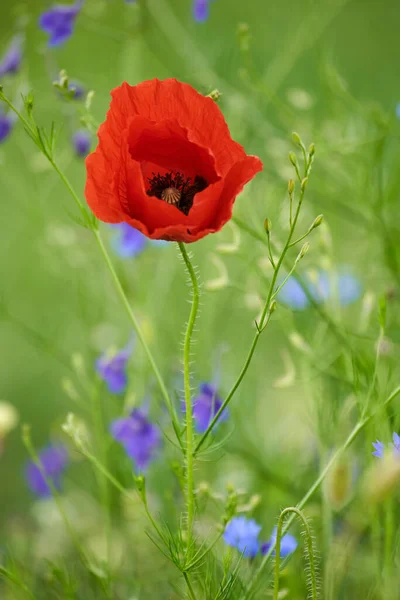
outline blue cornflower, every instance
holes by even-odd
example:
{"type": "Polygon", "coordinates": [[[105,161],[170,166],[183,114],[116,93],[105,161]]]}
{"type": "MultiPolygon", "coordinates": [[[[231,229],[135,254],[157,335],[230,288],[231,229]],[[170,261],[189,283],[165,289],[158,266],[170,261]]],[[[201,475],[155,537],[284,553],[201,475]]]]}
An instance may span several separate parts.
{"type": "MultiPolygon", "coordinates": [[[[328,300],[332,296],[337,295],[341,306],[346,306],[357,300],[361,296],[362,290],[361,282],[354,276],[346,272],[340,272],[334,275],[322,270],[316,273],[316,277],[312,277],[307,273],[303,278],[304,282],[313,299],[318,303],[322,303],[328,300]]],[[[309,305],[309,301],[300,283],[291,275],[280,291],[278,295],[279,300],[294,310],[305,310],[309,305]]]]}
{"type": "Polygon", "coordinates": [[[68,91],[73,92],[72,99],[77,100],[78,100],[82,99],[85,93],[85,90],[83,86],[78,82],[74,81],[70,81],[68,85],[68,91]]]}
{"type": "MultiPolygon", "coordinates": [[[[287,556],[296,550],[298,544],[296,538],[290,534],[286,534],[281,538],[280,553],[281,559],[287,556]]],[[[275,527],[273,531],[269,540],[261,545],[261,554],[265,555],[276,542],[277,528],[275,527]]],[[[275,556],[275,549],[271,555],[275,556]]]]}
{"type": "Polygon", "coordinates": [[[45,32],[49,34],[48,47],[55,47],[61,45],[69,39],[72,36],[75,20],[83,5],[84,0],[78,0],[75,4],[69,5],[61,4],[57,4],[41,15],[39,19],[39,27],[45,32]]]}
{"type": "MultiPolygon", "coordinates": [[[[197,432],[201,433],[205,432],[210,423],[223,404],[222,400],[218,394],[217,389],[213,384],[207,383],[201,383],[199,390],[199,394],[193,399],[193,415],[197,432]]],[[[228,418],[228,411],[224,410],[219,419],[219,422],[224,421],[228,418]]]]}
{"type": "Polygon", "coordinates": [[[148,467],[150,462],[154,459],[161,444],[161,432],[159,428],[149,421],[146,410],[142,408],[133,410],[128,417],[113,421],[110,427],[110,431],[113,438],[117,441],[122,444],[128,456],[134,461],[137,471],[144,472],[148,467]]]}
{"type": "Polygon", "coordinates": [[[38,456],[44,475],[37,465],[31,460],[26,467],[26,480],[31,490],[37,495],[43,498],[51,496],[51,490],[45,479],[49,479],[57,490],[61,490],[61,477],[68,464],[68,454],[66,449],[62,444],[49,446],[41,451],[38,456]]]}
{"type": "Polygon", "coordinates": [[[123,258],[128,258],[133,257],[139,254],[144,250],[147,243],[147,238],[138,230],[126,223],[117,223],[110,226],[117,230],[117,234],[114,238],[112,242],[113,247],[117,254],[123,258]]]}
{"type": "Polygon", "coordinates": [[[14,74],[18,72],[22,59],[22,51],[21,36],[15,36],[5,54],[0,62],[0,78],[1,78],[8,74],[14,74]]]}
{"type": "Polygon", "coordinates": [[[226,526],[223,536],[225,543],[230,546],[238,549],[242,553],[244,557],[251,558],[256,556],[259,550],[259,546],[258,537],[262,527],[253,519],[248,519],[243,516],[238,516],[231,519],[226,526]]]}
{"type": "Polygon", "coordinates": [[[195,21],[199,23],[203,23],[207,21],[209,17],[210,9],[210,4],[211,0],[193,0],[193,14],[195,21]]]}
{"type": "MultiPolygon", "coordinates": [[[[379,458],[383,458],[385,453],[385,444],[378,440],[372,443],[374,450],[373,455],[379,458]]],[[[392,442],[390,445],[395,456],[400,456],[400,436],[394,431],[392,438],[392,442]]]]}
{"type": "Polygon", "coordinates": [[[85,158],[89,154],[92,142],[90,134],[87,130],[81,129],[74,133],[72,137],[72,143],[76,153],[78,157],[85,158]]]}
{"type": "Polygon", "coordinates": [[[0,143],[1,143],[7,139],[11,132],[13,127],[14,121],[12,117],[3,113],[0,110],[0,143]]]}
{"type": "Polygon", "coordinates": [[[127,362],[133,350],[133,345],[131,342],[127,347],[116,353],[112,354],[107,353],[102,355],[96,362],[96,370],[99,375],[106,383],[110,392],[116,394],[122,393],[126,388],[128,380],[126,370],[127,362]]]}

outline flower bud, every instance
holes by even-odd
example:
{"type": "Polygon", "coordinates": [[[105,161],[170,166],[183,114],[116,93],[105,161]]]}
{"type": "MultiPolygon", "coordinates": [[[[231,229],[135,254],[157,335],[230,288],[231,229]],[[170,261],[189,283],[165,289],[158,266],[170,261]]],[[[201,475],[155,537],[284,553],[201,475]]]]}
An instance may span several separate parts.
{"type": "Polygon", "coordinates": [[[292,195],[295,189],[295,184],[293,180],[291,178],[288,182],[288,189],[289,195],[292,195]]]}
{"type": "Polygon", "coordinates": [[[310,157],[313,157],[315,153],[315,144],[313,143],[311,143],[309,147],[309,153],[310,157]]]}
{"type": "Polygon", "coordinates": [[[303,147],[303,144],[299,135],[297,132],[293,132],[292,135],[292,139],[295,144],[300,147],[303,147]]]}
{"type": "Polygon", "coordinates": [[[353,476],[353,471],[351,462],[348,457],[342,457],[335,462],[327,477],[324,488],[325,493],[328,500],[333,509],[337,511],[341,510],[347,503],[350,499],[352,490],[353,476]]]}
{"type": "Polygon", "coordinates": [[[323,216],[322,214],[318,216],[317,216],[314,221],[310,228],[310,231],[320,226],[323,220],[323,216]]]}
{"type": "Polygon", "coordinates": [[[289,159],[292,164],[292,165],[296,167],[298,164],[296,154],[292,151],[290,152],[289,153],[289,159]]]}
{"type": "Polygon", "coordinates": [[[301,190],[304,191],[305,191],[306,188],[308,183],[308,177],[305,177],[301,182],[301,190]]]}
{"type": "Polygon", "coordinates": [[[308,251],[310,246],[309,242],[305,242],[300,251],[295,261],[295,263],[299,262],[305,255],[308,251]]]}
{"type": "Polygon", "coordinates": [[[268,236],[270,234],[272,227],[271,221],[267,218],[266,218],[264,222],[264,228],[268,236]]]}
{"type": "Polygon", "coordinates": [[[222,94],[221,93],[218,89],[214,89],[206,96],[209,98],[210,98],[216,102],[218,102],[221,97],[222,94]]]}
{"type": "Polygon", "coordinates": [[[273,300],[270,305],[269,308],[269,312],[271,316],[275,311],[277,307],[277,303],[276,300],[273,300]]]}
{"type": "Polygon", "coordinates": [[[145,479],[143,475],[138,475],[140,476],[134,476],[134,480],[136,487],[138,493],[143,500],[144,501],[146,496],[145,481],[145,479]]]}

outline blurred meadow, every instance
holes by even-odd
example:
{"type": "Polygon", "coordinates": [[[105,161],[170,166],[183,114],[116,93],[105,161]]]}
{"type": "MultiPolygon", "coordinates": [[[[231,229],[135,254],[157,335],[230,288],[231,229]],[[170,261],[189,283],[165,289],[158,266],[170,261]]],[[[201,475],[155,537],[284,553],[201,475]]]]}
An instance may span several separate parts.
{"type": "MultiPolygon", "coordinates": [[[[214,539],[223,514],[244,515],[262,526],[259,543],[269,540],[282,509],[298,504],[359,422],[364,423],[303,508],[313,533],[318,590],[311,589],[302,525],[295,521],[289,530],[299,544],[282,565],[279,595],[273,597],[273,557],[251,556],[221,538],[191,573],[192,590],[187,592],[180,572],[159,550],[134,485],[132,462],[108,432],[112,421],[144,405],[153,423],[171,437],[169,416],[143,348],[133,330],[90,232],[75,222],[76,210],[66,188],[17,120],[0,144],[1,217],[0,376],[0,593],[2,599],[46,598],[146,600],[152,598],[279,599],[374,600],[400,598],[399,553],[400,529],[398,448],[392,434],[400,431],[399,398],[384,404],[400,383],[400,238],[399,7],[395,0],[249,1],[209,0],[209,15],[202,23],[194,17],[192,0],[85,0],[69,40],[51,49],[37,19],[52,5],[47,0],[1,1],[0,12],[0,61],[16,34],[23,52],[19,72],[0,77],[4,93],[22,110],[20,95],[33,91],[35,121],[48,130],[54,120],[58,134],[55,157],[82,199],[85,182],[85,164],[71,136],[89,123],[92,151],[97,143],[94,131],[105,119],[111,90],[125,81],[132,85],[154,78],[177,78],[206,95],[217,89],[222,94],[218,102],[234,139],[263,161],[264,169],[241,193],[234,206],[234,219],[219,232],[189,246],[201,282],[201,306],[194,337],[190,377],[195,395],[205,381],[214,385],[222,399],[228,395],[246,360],[272,279],[263,220],[270,220],[274,257],[283,249],[289,230],[288,180],[297,178],[287,153],[295,151],[301,164],[302,152],[292,141],[292,132],[298,132],[306,147],[315,142],[315,155],[295,238],[305,233],[319,214],[324,221],[307,236],[310,247],[295,267],[301,283],[292,278],[278,295],[276,307],[225,419],[210,435],[214,444],[195,465],[197,500],[195,533],[200,544],[214,539]],[[21,438],[23,424],[29,424],[32,443],[39,450],[55,442],[67,447],[69,461],[57,499],[37,497],[27,485],[26,466],[29,456],[21,438]],[[95,364],[103,353],[134,344],[127,365],[128,383],[122,393],[111,393],[95,364]],[[61,425],[74,412],[92,452],[132,496],[121,494],[76,447],[61,425]],[[94,91],[89,114],[83,100],[65,100],[53,84],[62,69],[86,91],[94,91]],[[7,430],[9,404],[16,409],[18,424],[7,430]],[[75,534],[69,535],[58,507],[61,502],[75,534]],[[74,540],[93,558],[88,569],[74,540]],[[305,294],[300,285],[322,287],[322,292],[305,294]],[[375,440],[383,442],[386,451],[373,456],[375,440]]],[[[117,230],[101,222],[99,226],[119,277],[182,421],[182,341],[190,309],[186,275],[175,244],[149,242],[131,256],[121,256],[117,230]]],[[[146,489],[152,515],[167,526],[179,549],[182,506],[180,451],[166,437],[146,473],[146,489]]],[[[302,244],[285,257],[282,274],[289,273],[302,244]]]]}

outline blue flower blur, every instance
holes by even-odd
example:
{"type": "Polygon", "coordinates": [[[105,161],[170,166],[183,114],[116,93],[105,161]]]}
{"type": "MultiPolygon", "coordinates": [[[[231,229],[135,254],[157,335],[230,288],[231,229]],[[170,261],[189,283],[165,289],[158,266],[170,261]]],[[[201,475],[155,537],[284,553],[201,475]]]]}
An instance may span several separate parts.
{"type": "Polygon", "coordinates": [[[82,129],[74,133],[72,137],[72,142],[75,152],[78,157],[85,158],[89,154],[92,143],[90,133],[86,130],[82,129]]]}
{"type": "MultiPolygon", "coordinates": [[[[193,415],[197,432],[202,433],[206,431],[212,420],[223,404],[222,400],[218,394],[215,386],[209,383],[201,383],[199,390],[199,394],[193,399],[193,415]]],[[[225,421],[228,417],[228,412],[225,408],[219,419],[219,422],[225,421]]]]}
{"type": "MultiPolygon", "coordinates": [[[[289,534],[285,534],[281,539],[280,552],[280,557],[282,558],[286,557],[290,554],[296,550],[298,544],[296,539],[293,535],[289,534]]],[[[270,548],[275,545],[276,541],[277,529],[275,526],[271,535],[270,539],[266,542],[262,544],[261,549],[261,554],[265,555],[269,552],[270,548]]],[[[272,553],[274,557],[276,554],[275,549],[272,553]]]]}
{"type": "Polygon", "coordinates": [[[38,456],[39,461],[43,471],[43,473],[33,461],[29,462],[26,468],[26,479],[29,486],[33,493],[42,498],[51,497],[51,490],[46,480],[49,480],[57,490],[61,490],[61,478],[69,462],[67,450],[62,444],[49,446],[41,451],[38,456]]]}
{"type": "Polygon", "coordinates": [[[258,537],[262,527],[253,519],[248,519],[243,516],[238,516],[231,519],[226,526],[223,536],[225,543],[230,546],[238,549],[242,553],[244,557],[251,558],[257,556],[259,549],[258,537]]]}
{"type": "Polygon", "coordinates": [[[151,461],[154,459],[161,444],[161,430],[149,420],[145,409],[141,408],[132,411],[128,417],[116,420],[111,425],[110,430],[112,437],[124,447],[126,453],[134,462],[137,471],[142,472],[146,471],[151,461]]]}
{"type": "Polygon", "coordinates": [[[49,35],[48,46],[53,47],[59,46],[66,42],[70,38],[73,33],[76,18],[82,8],[84,0],[79,0],[74,4],[70,5],[62,4],[57,4],[41,15],[39,19],[39,27],[49,35]]]}
{"type": "Polygon", "coordinates": [[[133,349],[133,345],[131,342],[127,347],[116,353],[104,353],[96,362],[95,368],[100,377],[104,380],[107,385],[109,392],[115,394],[119,394],[125,391],[128,382],[127,369],[127,363],[133,349]]]}
{"type": "Polygon", "coordinates": [[[147,238],[138,230],[126,223],[111,224],[110,226],[116,230],[116,234],[112,241],[112,246],[118,255],[123,258],[131,258],[141,253],[145,249],[147,242],[147,238]]]}
{"type": "Polygon", "coordinates": [[[4,142],[9,136],[12,130],[14,122],[13,118],[9,115],[5,114],[0,111],[0,143],[4,142]]]}
{"type": "MultiPolygon", "coordinates": [[[[341,306],[346,306],[358,300],[362,293],[362,286],[360,280],[351,274],[343,271],[335,274],[320,270],[314,278],[307,274],[302,278],[306,287],[314,301],[319,304],[325,302],[330,298],[336,295],[341,306]]],[[[292,275],[283,286],[278,295],[278,300],[293,310],[303,310],[309,307],[310,303],[302,286],[292,275]]]]}
{"type": "Polygon", "coordinates": [[[16,74],[20,67],[22,59],[22,43],[21,36],[15,36],[5,54],[0,62],[0,79],[9,74],[16,74]]]}
{"type": "MultiPolygon", "coordinates": [[[[392,438],[392,442],[390,445],[390,447],[394,456],[400,456],[400,436],[394,431],[392,438]]],[[[383,458],[385,454],[385,444],[378,440],[372,443],[374,450],[372,454],[378,458],[383,458]]]]}
{"type": "Polygon", "coordinates": [[[210,0],[193,0],[193,15],[196,22],[201,23],[206,22],[209,16],[209,8],[210,0]]]}

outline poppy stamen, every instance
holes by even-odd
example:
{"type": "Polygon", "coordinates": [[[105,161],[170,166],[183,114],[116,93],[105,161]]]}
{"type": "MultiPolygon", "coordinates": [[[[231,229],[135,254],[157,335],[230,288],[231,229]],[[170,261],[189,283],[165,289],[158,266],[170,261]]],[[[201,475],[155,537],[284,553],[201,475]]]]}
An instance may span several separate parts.
{"type": "Polygon", "coordinates": [[[193,183],[191,177],[187,178],[179,172],[172,171],[163,175],[152,173],[152,177],[148,178],[149,186],[147,193],[148,196],[153,196],[174,206],[187,216],[192,207],[195,195],[208,187],[208,183],[203,177],[196,175],[193,183]]]}

